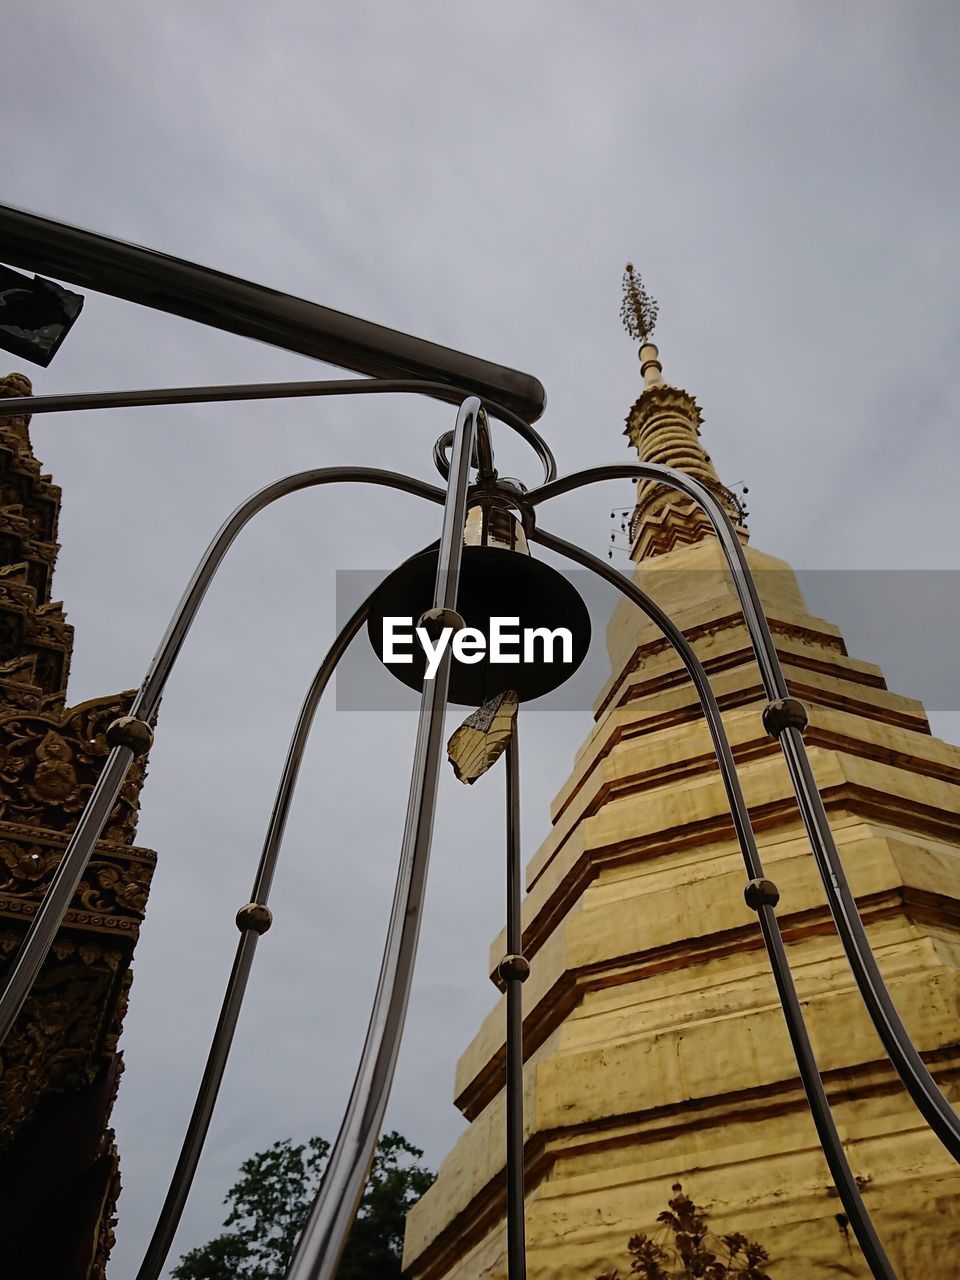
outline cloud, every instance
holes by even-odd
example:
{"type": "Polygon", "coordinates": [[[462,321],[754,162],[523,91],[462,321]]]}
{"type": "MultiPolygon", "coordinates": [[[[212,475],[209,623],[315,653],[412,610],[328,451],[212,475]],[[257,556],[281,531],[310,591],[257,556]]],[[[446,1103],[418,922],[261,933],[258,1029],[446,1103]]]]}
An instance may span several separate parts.
{"type": "MultiPolygon", "coordinates": [[[[953,497],[959,174],[946,160],[957,117],[953,6],[492,3],[484,6],[286,3],[36,5],[9,0],[3,168],[8,201],[165,250],[535,372],[549,388],[545,429],[565,470],[627,456],[621,426],[641,379],[617,318],[622,262],[634,259],[663,306],[659,337],[666,376],[696,393],[706,409],[705,439],[724,479],[750,484],[754,542],[803,568],[957,566],[960,508],[953,497]]],[[[175,1158],[235,941],[233,913],[245,899],[298,700],[333,632],[336,569],[382,568],[435,537],[436,513],[407,498],[349,490],[296,496],[244,533],[205,605],[165,699],[140,834],[161,853],[123,1043],[128,1065],[117,1111],[125,1187],[113,1275],[133,1273],[175,1158]]],[[[77,629],[73,700],[137,684],[196,558],[222,518],[246,494],[287,471],[338,462],[397,467],[431,479],[430,446],[452,417],[435,403],[347,401],[102,413],[35,420],[36,450],[65,491],[56,589],[77,629]]],[[[328,706],[320,716],[273,901],[277,926],[263,941],[224,1092],[176,1252],[210,1236],[238,1161],[282,1135],[334,1134],[361,1042],[394,873],[414,725],[408,715],[337,714],[328,706]]],[[[470,792],[444,781],[419,975],[389,1120],[439,1161],[462,1123],[450,1104],[455,1060],[493,1000],[485,954],[504,913],[496,774],[470,792]]],[[[54,366],[34,379],[42,391],[317,376],[310,361],[93,295],[54,366]]],[[[525,837],[533,853],[588,717],[545,712],[525,727],[525,837]]],[[[631,500],[626,483],[556,502],[549,527],[605,552],[611,507],[631,500]]],[[[497,439],[502,469],[532,481],[537,469],[520,445],[497,439]]],[[[884,662],[884,636],[873,634],[866,658],[884,662]]]]}

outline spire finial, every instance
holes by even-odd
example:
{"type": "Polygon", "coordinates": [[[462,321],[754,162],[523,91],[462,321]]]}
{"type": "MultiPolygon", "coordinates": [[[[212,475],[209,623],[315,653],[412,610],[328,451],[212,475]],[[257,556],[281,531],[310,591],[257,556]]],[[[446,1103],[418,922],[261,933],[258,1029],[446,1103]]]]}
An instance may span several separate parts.
{"type": "Polygon", "coordinates": [[[643,345],[648,344],[654,330],[660,306],[644,287],[641,276],[636,272],[633,263],[627,262],[622,279],[623,297],[620,314],[621,319],[628,334],[643,345]]]}
{"type": "Polygon", "coordinates": [[[662,381],[662,367],[658,358],[658,350],[651,340],[659,310],[659,304],[646,289],[639,274],[632,263],[627,262],[622,279],[623,297],[620,314],[627,333],[640,343],[639,355],[643,377],[648,386],[662,381]]]}

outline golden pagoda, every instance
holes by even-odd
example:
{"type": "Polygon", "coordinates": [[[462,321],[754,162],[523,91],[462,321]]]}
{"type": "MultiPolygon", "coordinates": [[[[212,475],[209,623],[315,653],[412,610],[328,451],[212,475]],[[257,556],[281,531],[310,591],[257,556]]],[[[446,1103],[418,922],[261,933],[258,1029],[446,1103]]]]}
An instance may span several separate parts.
{"type": "MultiPolygon", "coordinates": [[[[595,723],[551,809],[551,827],[527,866],[523,945],[532,970],[524,989],[527,1268],[530,1280],[590,1280],[617,1267],[626,1274],[628,1237],[653,1230],[676,1182],[709,1210],[716,1232],[739,1231],[768,1248],[772,1280],[870,1276],[835,1190],[808,1111],[755,914],[744,904],[744,868],[710,741],[694,690],[672,649],[639,610],[624,600],[606,630],[612,674],[595,701],[595,723]]],[[[779,749],[760,723],[766,699],[735,593],[711,527],[692,502],[654,483],[640,482],[630,530],[636,582],[681,626],[708,672],[722,710],[765,865],[780,889],[779,918],[807,1023],[843,1144],[866,1203],[900,1280],[954,1280],[960,1272],[960,1171],[917,1112],[889,1062],[864,1009],[831,919],[779,749]]],[[[838,628],[809,613],[789,565],[746,546],[790,691],[809,709],[806,742],[835,836],[884,978],[917,1048],[954,1106],[960,1095],[960,750],[933,737],[922,704],[889,691],[877,666],[849,655],[838,628]]],[[[438,1179],[408,1217],[404,1263],[411,1280],[505,1280],[504,1001],[500,1001],[458,1061],[454,1102],[471,1124],[440,1167],[438,1179]]],[[[627,419],[626,434],[642,460],[684,469],[715,492],[748,540],[741,506],[721,483],[700,439],[701,411],[691,394],[666,382],[651,334],[656,307],[628,267],[624,318],[639,343],[644,386],[627,419]]],[[[501,936],[489,952],[491,973],[505,950],[501,936]]]]}
{"type": "MultiPolygon", "coordinates": [[[[143,914],[156,855],[133,844],[145,763],[135,761],[38,979],[0,1053],[0,1275],[13,1280],[102,1280],[112,1239],[119,1185],[118,1158],[109,1119],[123,1062],[116,1048],[131,979],[130,962],[143,914]]],[[[73,633],[51,591],[61,494],[32,453],[27,415],[0,419],[0,977],[20,944],[108,754],[104,733],[111,721],[128,711],[132,693],[100,698],[71,707],[65,702],[73,633]]],[[[16,374],[0,379],[1,397],[31,395],[30,381],[16,374]]]]}

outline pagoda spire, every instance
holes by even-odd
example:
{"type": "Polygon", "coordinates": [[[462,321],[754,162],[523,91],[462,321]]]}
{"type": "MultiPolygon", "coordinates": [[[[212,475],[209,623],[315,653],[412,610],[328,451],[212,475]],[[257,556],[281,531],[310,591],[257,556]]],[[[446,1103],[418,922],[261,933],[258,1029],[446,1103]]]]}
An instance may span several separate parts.
{"type": "MultiPolygon", "coordinates": [[[[656,1233],[673,1182],[710,1200],[720,1220],[777,1249],[776,1280],[838,1275],[865,1277],[812,1123],[757,923],[743,896],[743,859],[698,692],[659,626],[625,598],[615,607],[606,631],[612,672],[595,699],[595,719],[554,802],[542,842],[528,862],[521,922],[529,979],[523,986],[527,1273],[531,1280],[588,1280],[611,1273],[638,1232],[656,1233]]],[[[960,1169],[919,1117],[884,1053],[845,960],[779,749],[762,724],[767,700],[725,555],[692,504],[649,481],[639,487],[634,546],[636,580],[691,643],[717,697],[762,858],[781,891],[778,920],[843,1144],[898,1277],[957,1280],[960,1169]]],[[[745,550],[790,694],[807,706],[810,763],[878,963],[918,1050],[954,1097],[960,1070],[960,749],[934,739],[922,705],[887,688],[880,668],[849,653],[839,629],[808,611],[790,566],[749,545],[745,550]]],[[[470,1124],[407,1219],[403,1271],[412,1280],[500,1280],[507,1275],[504,1004],[489,1013],[457,1064],[454,1101],[470,1124]]],[[[691,395],[665,383],[652,334],[655,304],[628,268],[624,320],[639,345],[645,386],[628,419],[628,432],[642,459],[679,468],[721,495],[720,482],[698,439],[700,412],[691,395]]],[[[506,947],[503,932],[491,945],[488,972],[495,976],[506,947]]]]}
{"type": "MultiPolygon", "coordinates": [[[[625,432],[643,461],[672,467],[688,473],[716,494],[746,542],[747,535],[743,510],[736,496],[722,484],[710,458],[700,441],[702,412],[694,397],[682,388],[672,386],[663,379],[658,347],[651,340],[659,310],[658,304],[647,291],[632,263],[628,263],[624,272],[621,317],[627,333],[639,343],[639,357],[645,386],[627,416],[625,432]]],[[[635,562],[714,535],[710,521],[696,504],[675,491],[650,481],[637,482],[637,503],[630,523],[631,557],[635,562]]]]}

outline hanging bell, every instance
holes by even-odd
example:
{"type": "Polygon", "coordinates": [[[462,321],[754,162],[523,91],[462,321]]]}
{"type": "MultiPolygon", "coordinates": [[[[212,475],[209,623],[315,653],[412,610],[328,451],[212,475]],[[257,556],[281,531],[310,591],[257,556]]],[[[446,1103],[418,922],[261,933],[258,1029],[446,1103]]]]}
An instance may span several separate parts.
{"type": "MultiPolygon", "coordinates": [[[[589,613],[579,594],[566,577],[552,567],[531,557],[519,510],[501,490],[495,493],[476,492],[467,513],[456,607],[466,626],[481,633],[485,643],[472,645],[472,661],[451,660],[448,702],[476,707],[507,689],[514,689],[522,702],[543,696],[563,684],[580,667],[589,647],[591,632],[589,613]],[[510,635],[511,643],[500,647],[500,657],[509,656],[510,661],[493,661],[491,619],[510,619],[500,630],[510,635]],[[569,632],[569,644],[562,636],[549,639],[535,631],[569,632]]],[[[369,637],[377,657],[394,676],[413,689],[422,689],[427,666],[426,652],[416,638],[405,650],[412,662],[384,662],[384,618],[405,618],[414,626],[433,605],[439,551],[435,549],[410,558],[388,576],[373,595],[367,624],[369,637]]]]}

